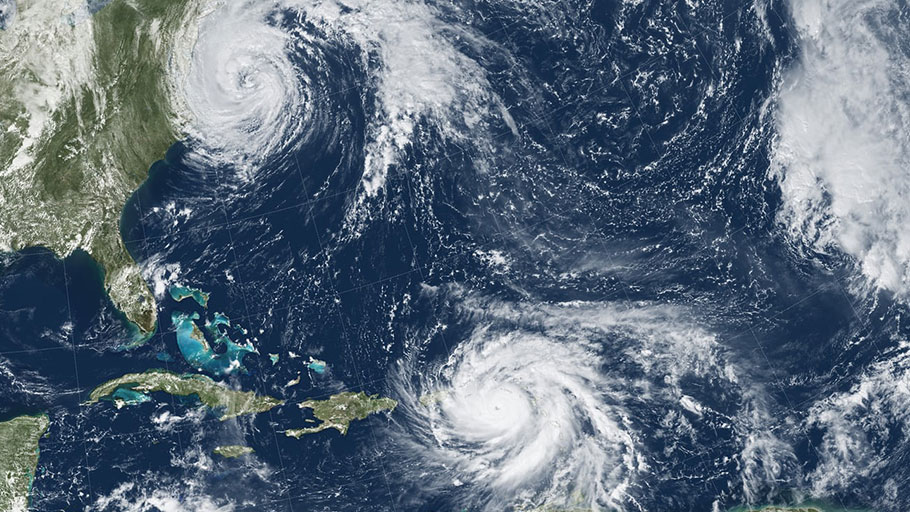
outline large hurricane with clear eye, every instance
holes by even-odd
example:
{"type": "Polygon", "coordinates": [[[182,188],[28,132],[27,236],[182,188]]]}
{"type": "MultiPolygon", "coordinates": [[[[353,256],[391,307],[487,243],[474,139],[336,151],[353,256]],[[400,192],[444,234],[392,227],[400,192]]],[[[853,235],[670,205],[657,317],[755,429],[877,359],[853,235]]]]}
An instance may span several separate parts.
{"type": "Polygon", "coordinates": [[[416,429],[414,438],[430,455],[454,470],[456,482],[464,480],[488,489],[491,497],[486,506],[512,506],[524,496],[548,503],[572,505],[617,505],[623,501],[628,484],[634,478],[638,464],[636,442],[624,419],[625,414],[612,389],[599,369],[600,359],[595,351],[581,344],[554,339],[532,332],[498,333],[482,330],[456,349],[444,365],[422,377],[422,393],[410,407],[416,429]]]}
{"type": "Polygon", "coordinates": [[[311,107],[307,92],[307,80],[293,56],[289,34],[267,19],[268,13],[260,6],[243,3],[223,5],[201,21],[196,41],[183,73],[178,75],[189,120],[188,129],[194,149],[194,156],[207,162],[235,164],[239,167],[260,162],[286,149],[298,140],[306,124],[311,107]]]}
{"type": "Polygon", "coordinates": [[[273,156],[286,155],[315,133],[331,132],[340,121],[332,117],[330,102],[341,97],[355,97],[361,103],[350,107],[364,117],[365,137],[356,141],[352,151],[362,156],[362,194],[373,197],[384,185],[386,175],[420,129],[430,129],[445,138],[462,141],[467,133],[485,131],[508,115],[492,91],[480,65],[461,51],[480,52],[488,45],[481,35],[464,38],[465,29],[441,24],[434,9],[422,3],[355,0],[346,3],[294,0],[275,2],[230,2],[214,5],[198,24],[198,30],[185,29],[183,50],[172,58],[172,85],[176,92],[174,109],[182,114],[193,157],[204,163],[229,164],[239,168],[258,167],[273,156]]]}
{"type": "Polygon", "coordinates": [[[689,460],[675,458],[676,449],[695,454],[710,448],[719,431],[744,448],[734,463],[748,469],[745,484],[751,493],[756,484],[751,480],[793,471],[791,450],[771,435],[755,434],[767,412],[760,389],[741,385],[737,365],[727,359],[711,331],[689,321],[689,310],[644,303],[571,302],[556,304],[511,303],[454,292],[475,327],[460,337],[447,332],[444,340],[453,347],[442,361],[423,361],[426,341],[415,337],[412,348],[414,357],[406,357],[394,379],[400,414],[390,440],[414,484],[415,504],[445,491],[469,510],[640,510],[642,496],[663,492],[649,486],[656,469],[672,483],[689,467],[689,460]],[[744,415],[732,420],[728,412],[713,409],[710,401],[717,392],[732,397],[743,407],[744,415]]]}

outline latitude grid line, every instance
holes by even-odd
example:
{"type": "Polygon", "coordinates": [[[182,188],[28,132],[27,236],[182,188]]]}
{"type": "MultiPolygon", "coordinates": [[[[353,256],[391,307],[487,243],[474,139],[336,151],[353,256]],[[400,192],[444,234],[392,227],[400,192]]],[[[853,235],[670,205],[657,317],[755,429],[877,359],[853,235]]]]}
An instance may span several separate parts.
{"type": "MultiPolygon", "coordinates": [[[[656,160],[661,160],[666,153],[667,152],[659,150],[650,133],[650,125],[644,121],[643,117],[641,116],[639,103],[635,102],[625,83],[620,83],[628,99],[635,110],[636,115],[641,123],[642,129],[645,133],[655,153],[656,160]]],[[[589,214],[588,216],[594,231],[600,234],[600,243],[604,250],[603,254],[610,263],[611,266],[616,266],[605,247],[606,241],[606,235],[601,228],[597,227],[595,220],[592,215],[589,214]]],[[[636,281],[626,284],[618,280],[618,283],[628,303],[632,302],[627,289],[636,281]]],[[[775,318],[779,315],[820,292],[820,289],[817,289],[807,297],[801,299],[794,304],[788,307],[774,315],[773,318],[775,318]]],[[[719,498],[723,494],[718,491],[713,479],[709,479],[708,481],[715,490],[715,496],[719,498]]],[[[560,147],[559,151],[566,167],[571,168],[569,165],[564,152],[560,147]]],[[[738,111],[734,110],[734,111],[739,119],[738,127],[745,127],[746,125],[745,121],[738,115],[738,111]]],[[[556,139],[556,133],[549,124],[544,120],[545,123],[552,136],[556,139]]],[[[721,18],[724,20],[728,17],[738,13],[743,9],[738,9],[721,18]]],[[[708,452],[713,451],[716,447],[727,442],[726,440],[713,446],[707,450],[708,452]]],[[[745,225],[730,233],[731,235],[739,232],[745,229],[747,225],[745,225]]],[[[710,255],[716,267],[721,268],[714,255],[710,255]]],[[[708,462],[702,457],[706,454],[700,454],[694,457],[701,459],[703,463],[708,462]]],[[[694,40],[694,45],[701,55],[696,36],[694,40]]],[[[710,64],[706,62],[713,77],[714,71],[710,64]]],[[[671,236],[668,234],[661,238],[661,243],[671,236]]],[[[687,33],[693,34],[688,26],[684,26],[687,33]]],[[[633,496],[626,494],[633,502],[637,504],[633,496]]],[[[697,250],[698,253],[708,249],[708,247],[697,250]]],[[[731,339],[734,339],[740,335],[734,335],[731,339]]],[[[731,442],[736,441],[735,438],[728,441],[731,442]]],[[[589,231],[586,235],[591,235],[589,231]]],[[[572,247],[574,248],[582,242],[572,247]]],[[[748,332],[752,332],[751,327],[748,332]]],[[[680,21],[682,24],[682,20],[680,17],[680,21]]],[[[678,12],[676,17],[679,17],[678,12]]],[[[767,362],[770,366],[770,361],[767,362]]],[[[789,404],[789,398],[787,398],[788,402],[789,404]]]]}
{"type": "MultiPolygon", "coordinates": [[[[717,79],[713,67],[709,61],[705,57],[698,45],[698,36],[696,35],[693,39],[693,45],[709,71],[712,77],[716,81],[717,79]]],[[[737,110],[735,105],[731,105],[732,110],[738,119],[737,129],[743,129],[748,126],[737,110]]],[[[706,480],[709,483],[715,494],[715,500],[721,499],[721,498],[725,493],[720,492],[713,478],[710,478],[706,480]]],[[[707,465],[712,461],[706,457],[707,453],[703,453],[697,458],[702,465],[709,466],[707,465]]],[[[708,256],[714,263],[718,269],[722,268],[714,253],[709,252],[708,251],[708,256]]],[[[686,24],[682,17],[677,13],[676,17],[687,32],[691,33],[690,27],[686,24]]],[[[636,113],[644,126],[644,121],[640,113],[640,106],[636,104],[636,113]]],[[[656,151],[656,146],[650,135],[650,131],[646,128],[646,133],[648,133],[648,138],[651,142],[656,151]]],[[[754,334],[752,327],[747,328],[758,345],[758,341],[754,334]]],[[[634,101],[628,89],[624,89],[630,101],[634,101]]],[[[772,372],[774,372],[769,359],[765,355],[765,359],[772,372]]],[[[792,410],[793,406],[787,397],[788,404],[792,410]]],[[[748,504],[749,510],[753,510],[752,504],[748,504]]],[[[745,494],[744,484],[742,493],[745,494]]],[[[764,356],[764,352],[762,348],[762,353],[764,356]]],[[[811,296],[815,296],[814,292],[811,296]]],[[[791,412],[795,413],[795,409],[791,412]]],[[[776,427],[772,427],[771,431],[776,427]]]]}
{"type": "MultiPolygon", "coordinates": [[[[567,170],[573,167],[569,165],[561,144],[557,150],[567,170]]],[[[554,141],[558,141],[558,138],[550,125],[546,120],[541,118],[540,121],[544,123],[554,141]]],[[[650,134],[647,129],[648,125],[643,121],[639,114],[639,119],[642,124],[642,128],[647,134],[649,139],[651,139],[650,134]]],[[[497,227],[497,234],[504,238],[502,234],[502,230],[498,223],[498,219],[494,218],[493,220],[497,227]]],[[[547,222],[553,218],[560,216],[566,211],[562,212],[559,212],[547,218],[541,224],[547,222]]],[[[571,249],[577,248],[582,242],[586,241],[585,237],[581,237],[579,241],[572,245],[571,249]]],[[[412,246],[412,250],[416,255],[416,250],[413,245],[407,228],[405,228],[408,239],[412,246]]],[[[606,236],[598,229],[593,230],[601,235],[601,244],[605,243],[604,237],[606,236]]],[[[529,252],[533,253],[533,252],[527,242],[521,239],[521,241],[529,252]]],[[[630,301],[625,287],[629,285],[623,285],[622,289],[628,301],[630,301]]],[[[633,102],[630,95],[629,97],[631,105],[637,110],[637,106],[634,101],[633,102]]],[[[664,154],[655,148],[655,152],[657,156],[664,154]]],[[[410,183],[410,175],[407,183],[410,191],[411,184],[410,183]]],[[[586,232],[585,235],[590,236],[592,232],[586,232]]],[[[661,239],[664,240],[670,235],[667,235],[661,239]]],[[[589,218],[593,221],[594,219],[589,214],[589,218]]],[[[507,34],[507,36],[511,42],[511,37],[507,34]]],[[[411,194],[412,200],[413,202],[413,194],[411,194]]],[[[592,227],[596,224],[592,222],[592,227]]],[[[606,257],[610,260],[609,256],[606,257]]],[[[526,126],[524,123],[522,126],[526,126]]],[[[634,498],[630,497],[634,501],[634,498]]],[[[419,269],[420,267],[415,267],[419,269]]],[[[446,156],[447,160],[448,156],[446,156]]],[[[653,139],[652,144],[653,146],[653,139]]]]}
{"type": "MultiPolygon", "coordinates": [[[[273,211],[258,214],[239,219],[235,219],[235,223],[262,217],[281,211],[292,210],[316,201],[348,193],[359,188],[359,184],[345,191],[331,194],[322,198],[279,208],[273,211]]],[[[630,70],[614,77],[612,82],[592,89],[588,94],[605,91],[615,82],[628,77],[637,72],[642,68],[660,60],[661,56],[655,56],[642,62],[635,70],[630,70]]],[[[576,104],[581,103],[582,100],[571,102],[563,102],[558,106],[544,112],[530,116],[531,121],[540,121],[546,115],[550,115],[576,104]]],[[[218,229],[225,226],[200,226],[177,231],[189,231],[218,229]]],[[[319,96],[317,98],[325,98],[354,89],[357,86],[351,86],[341,90],[319,96]]],[[[493,141],[513,133],[511,129],[505,129],[492,136],[493,141]]],[[[744,5],[723,16],[720,21],[724,20],[751,6],[744,5]]],[[[461,149],[458,151],[445,153],[444,158],[466,153],[467,149],[461,149]]],[[[696,37],[706,32],[714,32],[706,28],[690,35],[696,37]]],[[[154,237],[148,237],[148,239],[160,239],[175,235],[171,234],[154,237]]],[[[35,255],[16,253],[16,257],[21,258],[35,255]]],[[[141,242],[141,240],[124,240],[124,243],[141,242]]],[[[447,83],[447,85],[461,89],[464,88],[454,84],[447,83]]],[[[521,123],[520,128],[527,126],[531,123],[521,123]]],[[[519,21],[507,25],[507,27],[514,26],[519,21]]],[[[490,35],[498,32],[503,29],[499,29],[490,33],[490,35]]],[[[361,85],[367,81],[357,82],[361,85]]],[[[57,255],[52,251],[48,250],[53,255],[57,255]]]]}
{"type": "MultiPolygon", "coordinates": [[[[361,289],[365,287],[371,286],[376,283],[374,282],[375,283],[370,283],[353,288],[351,290],[357,289],[361,289]]],[[[386,281],[393,278],[398,277],[399,276],[391,276],[387,278],[383,278],[382,281],[386,281]]],[[[552,216],[544,220],[548,220],[557,216],[558,216],[558,214],[552,216]]],[[[349,290],[345,290],[343,291],[337,292],[340,294],[349,292],[347,291],[349,290]]],[[[159,335],[165,334],[165,332],[159,332],[158,336],[159,335]]],[[[18,351],[21,352],[33,352],[31,351],[18,351]]],[[[567,105],[562,105],[564,106],[562,106],[558,108],[563,108],[567,105]]],[[[736,13],[730,13],[728,16],[735,14],[736,13]]],[[[40,350],[50,350],[48,349],[37,349],[40,350]]],[[[8,353],[13,353],[13,351],[9,351],[11,352],[5,352],[8,353]]],[[[412,271],[407,272],[410,273],[414,271],[412,271]]],[[[650,138],[650,134],[648,133],[648,134],[650,138]]],[[[705,32],[707,31],[706,29],[705,32]]]]}
{"type": "MultiPolygon", "coordinates": [[[[852,302],[849,302],[849,305],[854,309],[854,313],[857,317],[859,319],[852,302]]],[[[363,285],[362,287],[372,286],[372,285],[376,283],[370,283],[372,284],[363,285]]],[[[73,350],[77,349],[76,348],[76,346],[74,342],[73,344],[73,350]]],[[[33,352],[31,351],[18,351],[21,352],[33,352]]],[[[565,107],[565,105],[564,105],[560,107],[560,109],[565,107]]],[[[337,292],[336,290],[336,293],[345,293],[343,292],[337,292]]],[[[648,133],[649,139],[650,137],[650,133],[648,133]]],[[[843,289],[841,286],[841,290],[843,293],[843,289]]],[[[733,14],[734,13],[730,13],[728,16],[733,14]]],[[[628,91],[626,90],[627,95],[628,95],[628,91]]],[[[159,335],[163,334],[164,333],[159,333],[159,335]]],[[[6,352],[9,353],[13,353],[12,351],[10,352],[6,352]]],[[[625,86],[623,83],[623,87],[625,88],[625,86]]],[[[818,294],[818,291],[814,292],[818,294]]],[[[235,253],[235,257],[236,259],[236,255],[235,253]]],[[[44,349],[40,349],[38,350],[42,350],[44,349]]],[[[776,11],[775,14],[776,16],[776,11]]],[[[604,242],[603,240],[602,243],[604,242]]]]}

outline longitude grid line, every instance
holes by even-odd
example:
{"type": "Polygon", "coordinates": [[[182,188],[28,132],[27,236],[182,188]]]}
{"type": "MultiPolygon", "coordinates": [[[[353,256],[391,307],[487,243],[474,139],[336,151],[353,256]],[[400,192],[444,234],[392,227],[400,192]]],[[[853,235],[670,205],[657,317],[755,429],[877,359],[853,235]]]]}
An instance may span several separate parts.
{"type": "MultiPolygon", "coordinates": [[[[856,309],[839,280],[835,279],[833,283],[840,291],[849,305],[853,315],[860,324],[862,330],[866,330],[867,326],[867,322],[860,317],[856,309]]],[[[773,366],[758,338],[755,334],[754,330],[750,329],[753,338],[773,375],[775,380],[779,381],[773,366]]],[[[777,18],[781,25],[788,33],[793,41],[798,41],[802,38],[791,30],[790,24],[781,18],[777,11],[772,9],[771,12],[777,18]]],[[[694,42],[699,55],[704,62],[713,77],[715,77],[714,69],[699,46],[697,37],[694,42]]],[[[790,408],[792,413],[797,414],[789,397],[783,387],[783,383],[777,386],[790,408]]],[[[803,430],[807,442],[812,449],[821,460],[822,454],[809,437],[809,431],[803,430]]],[[[876,337],[870,336],[875,348],[878,353],[883,353],[876,337]]],[[[847,507],[843,500],[843,496],[838,496],[838,500],[843,510],[846,511],[847,507]]],[[[734,106],[733,112],[740,121],[740,123],[745,124],[737,109],[734,106]]],[[[679,22],[684,23],[681,17],[679,22]]],[[[903,384],[907,387],[906,383],[903,384]]]]}
{"type": "MultiPolygon", "coordinates": [[[[333,197],[351,192],[359,187],[359,185],[349,189],[344,192],[331,194],[318,199],[310,200],[293,205],[280,208],[275,210],[254,215],[245,216],[233,221],[235,223],[244,222],[248,220],[252,220],[280,212],[286,211],[308,205],[333,197]]],[[[342,290],[337,291],[338,294],[344,294],[354,292],[373,285],[410,274],[420,270],[416,268],[394,275],[384,277],[378,280],[342,290]]],[[[572,208],[568,208],[562,211],[558,211],[536,223],[529,226],[523,229],[519,229],[518,232],[529,231],[534,228],[543,225],[553,219],[559,217],[572,210],[572,208]]],[[[212,226],[203,226],[178,230],[180,232],[190,232],[203,229],[221,229],[226,226],[223,224],[212,226]]],[[[620,187],[612,191],[615,193],[620,193],[625,192],[627,188],[631,188],[635,183],[630,182],[626,187],[620,187]]],[[[442,156],[447,159],[453,156],[467,152],[467,150],[463,150],[448,153],[442,156]]],[[[32,352],[40,350],[57,350],[56,346],[55,348],[39,349],[32,351],[16,351],[0,352],[0,354],[7,353],[28,352],[32,352]]],[[[554,112],[565,108],[574,103],[568,102],[561,106],[553,109],[549,112],[554,112]]],[[[478,245],[481,247],[488,246],[499,241],[494,239],[478,245]]],[[[618,79],[632,74],[634,72],[631,71],[615,77],[618,79]]],[[[148,239],[155,239],[173,236],[177,233],[156,237],[151,237],[148,239]]],[[[533,118],[540,121],[540,117],[547,114],[543,113],[533,118]]],[[[631,100],[628,90],[623,85],[626,95],[631,100]]],[[[738,11],[734,11],[725,16],[724,19],[734,14],[738,11]]],[[[658,58],[648,60],[645,64],[658,60],[658,58]]],[[[642,123],[643,127],[647,126],[639,115],[639,119],[642,123]]],[[[744,226],[735,231],[741,231],[748,226],[744,226]]],[[[251,318],[253,315],[249,315],[242,318],[251,318]]],[[[651,134],[645,130],[649,139],[651,134]]],[[[510,130],[503,134],[512,134],[510,130]]],[[[137,242],[142,240],[132,240],[129,242],[137,242]]],[[[522,126],[527,126],[528,123],[523,123],[522,126]]],[[[632,101],[633,108],[636,102],[632,101]]],[[[286,309],[288,308],[278,308],[278,310],[286,309]]],[[[641,282],[639,280],[631,283],[641,282]]],[[[21,256],[31,256],[29,255],[18,255],[21,256]]],[[[704,30],[701,32],[706,32],[709,30],[704,30]]],[[[264,314],[263,311],[258,314],[264,314]]],[[[502,237],[501,231],[499,234],[502,237]]]]}
{"type": "MultiPolygon", "coordinates": [[[[135,194],[137,207],[139,211],[140,227],[143,234],[143,239],[147,240],[145,225],[145,213],[142,207],[139,194],[135,194]]],[[[178,444],[181,453],[185,452],[181,434],[181,430],[177,429],[176,432],[178,444]]],[[[145,259],[149,259],[149,253],[148,242],[144,240],[142,244],[145,259]]],[[[177,409],[175,396],[170,394],[171,407],[175,412],[177,409]]],[[[158,313],[157,301],[153,298],[153,307],[155,308],[156,318],[158,313]]],[[[165,370],[170,371],[169,361],[165,358],[164,362],[165,366],[165,370]]],[[[161,339],[167,347],[167,342],[162,335],[161,339]]],[[[161,321],[160,317],[158,317],[158,325],[160,325],[161,321]]]]}
{"type": "MultiPolygon", "coordinates": [[[[573,168],[569,163],[563,145],[559,143],[559,138],[549,121],[542,116],[537,116],[536,120],[542,122],[547,129],[553,139],[557,144],[557,152],[560,156],[567,171],[573,168]]],[[[641,117],[638,107],[629,94],[625,84],[621,84],[642,125],[642,128],[645,132],[655,152],[655,157],[659,159],[663,158],[663,154],[656,147],[648,129],[648,126],[641,117]]],[[[600,236],[600,243],[605,255],[612,266],[614,265],[611,257],[607,254],[605,243],[606,234],[600,229],[596,227],[596,220],[591,212],[586,212],[591,225],[600,236]]],[[[620,285],[626,298],[627,302],[631,302],[628,292],[628,285],[620,285]]],[[[632,74],[631,70],[630,72],[616,77],[613,81],[618,81],[632,74]]],[[[514,45],[511,35],[503,27],[503,31],[506,31],[506,36],[512,45],[514,45]]],[[[586,240],[582,239],[572,246],[573,250],[586,240]]],[[[668,233],[661,238],[661,244],[671,235],[668,233]]],[[[568,209],[555,215],[559,216],[573,210],[568,209]]],[[[527,250],[531,251],[528,244],[522,240],[527,250]]],[[[584,236],[590,236],[593,232],[584,232],[584,236]]],[[[649,60],[650,63],[656,61],[658,57],[649,60]]],[[[555,217],[554,215],[544,220],[547,221],[555,217]]],[[[646,279],[643,275],[642,279],[646,279]]]]}
{"type": "MultiPolygon", "coordinates": [[[[419,271],[417,267],[410,270],[338,291],[338,295],[344,295],[362,290],[366,288],[409,275],[419,271]]],[[[291,303],[285,307],[271,308],[267,311],[261,311],[250,315],[234,317],[239,320],[249,320],[263,316],[275,311],[285,311],[302,303],[291,303]]],[[[61,350],[67,350],[66,345],[39,349],[27,349],[7,351],[0,351],[0,355],[6,355],[61,350]]],[[[527,231],[571,210],[567,209],[563,212],[558,212],[523,230],[519,228],[516,232],[527,231]]],[[[646,274],[637,279],[628,281],[627,286],[635,285],[649,278],[651,274],[646,274]]],[[[160,330],[153,336],[157,337],[175,333],[176,329],[160,330]]],[[[500,240],[491,240],[477,246],[481,248],[492,246],[494,242],[498,242],[500,240]]],[[[825,286],[824,282],[811,293],[817,295],[825,286]]],[[[730,233],[735,234],[745,230],[747,225],[730,233]]],[[[454,258],[457,254],[439,259],[443,261],[449,258],[454,258]]],[[[706,247],[692,254],[699,254],[708,248],[706,247]]],[[[742,336],[748,332],[743,331],[734,336],[742,336]]],[[[82,348],[88,345],[77,345],[77,348],[82,348]]]]}
{"type": "MultiPolygon", "coordinates": [[[[82,390],[79,375],[77,357],[77,351],[74,334],[75,325],[72,313],[68,273],[65,258],[61,258],[61,264],[64,276],[64,283],[67,306],[67,313],[69,321],[69,330],[68,335],[72,349],[74,371],[78,393],[77,398],[81,399],[82,390]]],[[[86,466],[86,481],[88,488],[88,498],[90,503],[94,495],[91,484],[91,467],[89,463],[88,452],[86,444],[86,440],[83,436],[82,443],[84,459],[86,466]]],[[[84,418],[84,414],[79,414],[77,421],[81,428],[84,418]]],[[[78,405],[80,412],[85,410],[81,402],[78,405]]]]}
{"type": "MultiPolygon", "coordinates": [[[[249,308],[246,292],[243,281],[241,281],[241,274],[232,232],[230,225],[230,220],[223,196],[219,195],[222,211],[226,221],[227,226],[226,230],[229,236],[230,248],[234,261],[234,270],[237,275],[235,278],[238,282],[238,286],[247,316],[250,317],[249,308]]],[[[288,478],[276,432],[275,431],[275,422],[271,407],[267,412],[269,416],[270,428],[275,446],[277,455],[283,478],[288,478]]],[[[264,377],[261,371],[258,378],[259,382],[260,394],[265,395],[265,386],[263,381],[264,377]]],[[[286,501],[289,511],[293,512],[293,505],[288,494],[286,501]]]]}
{"type": "MultiPolygon", "coordinates": [[[[333,308],[336,310],[345,340],[346,350],[348,354],[349,362],[357,378],[358,382],[362,383],[362,376],[351,348],[352,339],[350,335],[340,308],[340,296],[337,290],[331,270],[328,266],[330,263],[329,255],[323,243],[312,209],[310,208],[307,212],[313,225],[313,230],[319,244],[322,253],[326,260],[326,265],[327,281],[331,287],[333,294],[337,301],[333,303],[333,308]]],[[[380,458],[379,463],[386,485],[389,496],[390,504],[395,511],[394,503],[395,503],[384,462],[380,458]]],[[[294,153],[294,159],[304,193],[308,195],[307,188],[303,173],[296,153],[294,153]]],[[[371,436],[377,453],[381,453],[380,447],[372,423],[368,422],[371,436]]]]}
{"type": "MultiPolygon", "coordinates": [[[[279,208],[274,211],[265,212],[233,220],[237,222],[251,220],[282,211],[286,211],[303,206],[307,206],[311,203],[346,194],[356,191],[360,186],[359,184],[343,191],[333,193],[318,199],[310,199],[300,203],[279,208]]],[[[592,89],[588,94],[592,94],[604,91],[610,87],[616,82],[637,73],[641,68],[662,60],[659,55],[643,61],[636,69],[619,74],[614,77],[612,82],[592,89]]],[[[541,121],[543,118],[582,102],[583,100],[564,102],[553,108],[531,116],[529,122],[519,124],[519,128],[523,128],[534,122],[541,121]]],[[[514,134],[510,128],[506,128],[493,134],[489,137],[494,141],[514,134]]],[[[321,95],[315,98],[328,98],[352,90],[353,86],[321,95]]],[[[722,17],[723,21],[750,6],[746,5],[734,10],[722,17]]],[[[456,151],[448,152],[443,157],[462,155],[468,152],[468,149],[460,149],[456,151]]],[[[191,231],[224,227],[223,226],[202,226],[191,228],[186,228],[186,231],[191,231]]],[[[462,89],[466,87],[446,82],[445,86],[462,89]]],[[[709,30],[703,30],[692,35],[697,36],[709,30]]],[[[519,21],[507,25],[507,27],[515,26],[519,21]]],[[[491,33],[498,33],[502,28],[491,33]]]]}
{"type": "MultiPolygon", "coordinates": [[[[412,213],[416,216],[416,210],[414,207],[414,198],[411,180],[411,173],[407,171],[403,171],[406,175],[406,181],[412,213]]],[[[446,357],[452,356],[452,352],[449,344],[446,338],[444,330],[440,329],[438,332],[440,339],[446,352],[446,357]]],[[[413,255],[416,259],[418,252],[412,240],[407,223],[404,223],[405,232],[408,242],[411,247],[413,255]]],[[[421,265],[416,265],[413,270],[417,270],[422,281],[426,282],[426,277],[422,270],[421,265]]],[[[446,472],[450,474],[455,474],[455,469],[453,467],[446,472]]],[[[426,270],[431,270],[428,264],[426,270]]],[[[451,160],[448,160],[451,165],[451,160]]]]}

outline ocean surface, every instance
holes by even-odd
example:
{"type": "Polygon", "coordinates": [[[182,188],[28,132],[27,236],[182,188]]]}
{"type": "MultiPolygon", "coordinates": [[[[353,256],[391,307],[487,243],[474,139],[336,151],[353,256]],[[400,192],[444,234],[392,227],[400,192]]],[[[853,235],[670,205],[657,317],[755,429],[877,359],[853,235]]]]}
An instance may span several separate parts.
{"type": "Polygon", "coordinates": [[[215,65],[188,74],[186,100],[198,123],[151,171],[124,209],[120,232],[158,300],[158,330],[144,345],[127,350],[135,335],[105,295],[98,267],[85,252],[59,259],[41,247],[0,256],[0,417],[47,410],[51,419],[32,492],[32,510],[350,510],[725,510],[742,505],[823,503],[832,509],[904,510],[910,503],[907,280],[910,257],[906,242],[907,89],[908,7],[903,1],[545,1],[357,2],[288,1],[266,6],[237,2],[218,9],[203,22],[193,59],[215,65]],[[153,400],[119,408],[108,402],[84,405],[91,388],[120,375],[152,368],[209,375],[234,387],[286,399],[286,406],[224,422],[192,398],[153,393],[153,400]],[[313,418],[294,403],[349,390],[392,397],[399,407],[352,423],[346,436],[331,430],[293,440],[281,433],[313,418]],[[211,350],[178,344],[177,319],[195,314],[211,350]],[[233,460],[212,455],[215,445],[248,444],[256,453],[233,460]],[[206,305],[169,294],[177,285],[208,293],[206,305]],[[231,326],[211,325],[220,314],[231,326]]]}

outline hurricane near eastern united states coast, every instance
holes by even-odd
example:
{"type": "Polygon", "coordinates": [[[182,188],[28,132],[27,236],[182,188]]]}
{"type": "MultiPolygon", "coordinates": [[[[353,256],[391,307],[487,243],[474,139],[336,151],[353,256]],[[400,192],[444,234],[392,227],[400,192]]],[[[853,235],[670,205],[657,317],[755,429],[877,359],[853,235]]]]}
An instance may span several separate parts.
{"type": "Polygon", "coordinates": [[[303,71],[291,59],[289,34],[277,27],[263,22],[256,22],[255,17],[268,15],[261,5],[228,2],[205,17],[200,24],[198,36],[185,69],[177,73],[178,91],[190,118],[188,131],[196,149],[195,156],[209,163],[232,163],[242,168],[246,165],[260,164],[297,142],[307,122],[313,105],[308,97],[303,71]]]}
{"type": "MultiPolygon", "coordinates": [[[[423,124],[452,140],[468,141],[468,135],[488,130],[491,122],[512,122],[497,96],[491,91],[482,68],[454,45],[484,46],[484,38],[438,20],[434,9],[421,2],[389,2],[378,0],[359,0],[343,4],[332,1],[284,0],[278,3],[239,2],[220,4],[200,21],[197,35],[188,30],[182,56],[171,68],[175,110],[181,112],[192,152],[189,160],[252,171],[277,156],[301,149],[301,145],[333,130],[333,125],[349,122],[331,102],[360,89],[360,104],[352,106],[367,122],[364,145],[348,149],[361,152],[360,202],[376,195],[383,188],[387,174],[423,124]]],[[[470,143],[483,145],[483,139],[470,139],[470,143]]]]}

